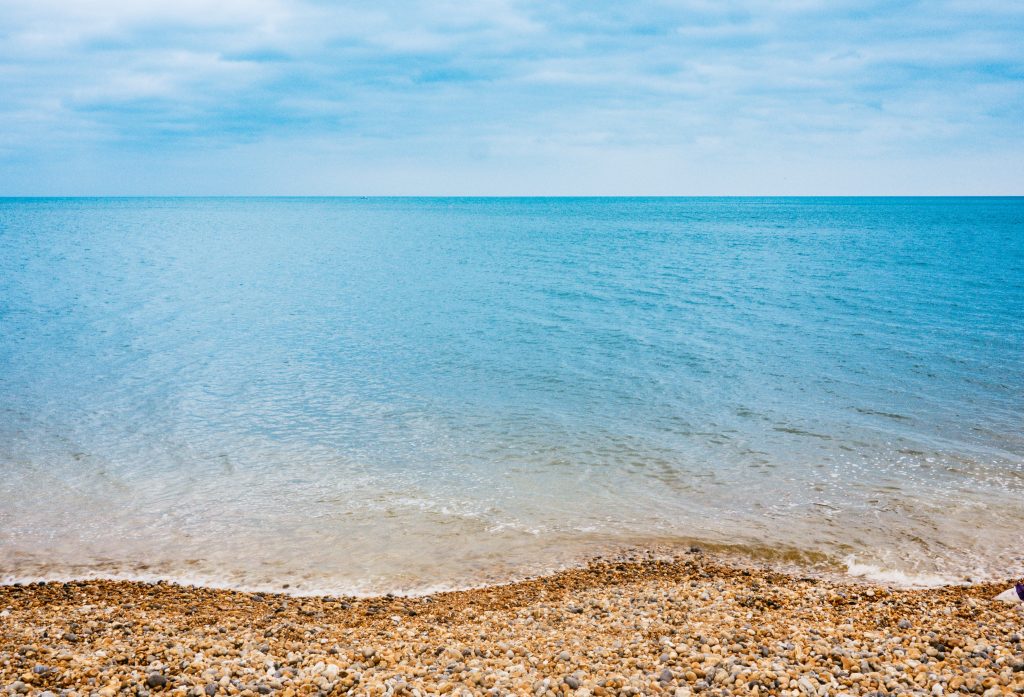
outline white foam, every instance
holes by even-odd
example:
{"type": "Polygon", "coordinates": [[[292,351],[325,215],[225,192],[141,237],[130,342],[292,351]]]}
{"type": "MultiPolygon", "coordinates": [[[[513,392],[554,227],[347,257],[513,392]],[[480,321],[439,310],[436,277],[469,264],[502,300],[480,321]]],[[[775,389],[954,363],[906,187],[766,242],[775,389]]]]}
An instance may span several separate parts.
{"type": "Polygon", "coordinates": [[[953,576],[934,573],[917,573],[896,569],[888,569],[877,565],[859,562],[852,555],[844,559],[848,575],[887,585],[906,588],[923,588],[936,587],[961,583],[961,580],[953,576]]]}
{"type": "MultiPolygon", "coordinates": [[[[37,582],[50,583],[70,583],[87,581],[135,582],[152,584],[161,583],[186,587],[198,587],[211,589],[296,597],[319,597],[330,596],[360,598],[373,598],[389,593],[399,596],[412,597],[428,596],[438,593],[487,587],[495,584],[485,583],[474,584],[442,583],[411,585],[407,588],[392,587],[378,588],[370,582],[365,583],[351,582],[347,583],[309,582],[285,580],[287,586],[279,581],[244,580],[232,581],[208,575],[190,574],[172,574],[110,573],[97,572],[93,573],[33,575],[20,576],[8,574],[0,577],[0,585],[29,584],[37,582]]],[[[520,577],[513,577],[508,583],[520,577]]]]}

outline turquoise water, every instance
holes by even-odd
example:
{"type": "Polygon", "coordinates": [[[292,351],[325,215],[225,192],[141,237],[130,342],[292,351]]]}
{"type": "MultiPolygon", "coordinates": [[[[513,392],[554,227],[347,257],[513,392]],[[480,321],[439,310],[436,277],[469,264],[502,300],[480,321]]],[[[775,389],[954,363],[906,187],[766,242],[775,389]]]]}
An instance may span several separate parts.
{"type": "Polygon", "coordinates": [[[784,561],[920,582],[1024,573],[1024,199],[154,199],[0,199],[0,578],[159,577],[226,585],[341,591],[425,590],[534,573],[624,545],[709,545],[784,561]]]}

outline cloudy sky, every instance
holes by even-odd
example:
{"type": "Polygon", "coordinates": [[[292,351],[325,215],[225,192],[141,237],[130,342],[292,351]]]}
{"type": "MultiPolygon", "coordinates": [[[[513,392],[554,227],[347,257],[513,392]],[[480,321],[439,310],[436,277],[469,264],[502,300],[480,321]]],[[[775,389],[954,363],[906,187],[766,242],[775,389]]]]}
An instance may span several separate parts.
{"type": "Polygon", "coordinates": [[[1024,1],[1001,0],[847,2],[806,0],[523,1],[510,0],[330,2],[323,0],[0,0],[0,194],[1024,194],[1024,1]]]}

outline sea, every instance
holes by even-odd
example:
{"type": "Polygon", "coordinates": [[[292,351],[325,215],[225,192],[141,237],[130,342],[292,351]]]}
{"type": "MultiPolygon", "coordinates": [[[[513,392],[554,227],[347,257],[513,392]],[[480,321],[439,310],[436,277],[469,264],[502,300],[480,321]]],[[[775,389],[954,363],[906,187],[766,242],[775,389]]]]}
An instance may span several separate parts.
{"type": "Polygon", "coordinates": [[[935,585],[1024,575],[1024,198],[108,198],[0,199],[0,582],[122,577],[296,593],[419,593],[508,581],[631,550],[705,550],[740,560],[904,585],[935,585]]]}

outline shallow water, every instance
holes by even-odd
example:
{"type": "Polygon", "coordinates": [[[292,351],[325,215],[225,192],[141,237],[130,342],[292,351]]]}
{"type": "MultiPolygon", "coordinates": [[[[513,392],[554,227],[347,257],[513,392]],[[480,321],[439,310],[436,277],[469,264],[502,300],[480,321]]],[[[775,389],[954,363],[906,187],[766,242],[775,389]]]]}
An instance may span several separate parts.
{"type": "Polygon", "coordinates": [[[923,582],[1024,574],[1024,199],[238,199],[0,199],[0,579],[112,576],[173,578],[222,585],[356,592],[411,591],[505,579],[552,568],[623,545],[724,545],[759,557],[923,582]]]}

